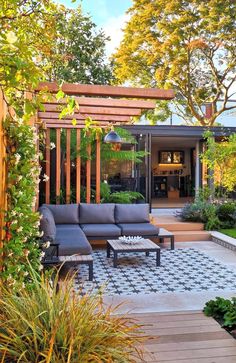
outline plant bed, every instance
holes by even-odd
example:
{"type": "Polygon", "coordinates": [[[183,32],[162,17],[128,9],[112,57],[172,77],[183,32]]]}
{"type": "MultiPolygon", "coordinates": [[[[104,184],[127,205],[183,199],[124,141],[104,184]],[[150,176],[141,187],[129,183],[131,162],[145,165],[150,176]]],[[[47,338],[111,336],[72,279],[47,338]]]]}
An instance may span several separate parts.
{"type": "Polygon", "coordinates": [[[232,297],[231,299],[225,299],[217,296],[215,300],[211,300],[207,302],[203,310],[203,311],[206,316],[213,317],[221,326],[224,329],[229,333],[230,333],[233,338],[236,339],[236,297],[232,297]]]}

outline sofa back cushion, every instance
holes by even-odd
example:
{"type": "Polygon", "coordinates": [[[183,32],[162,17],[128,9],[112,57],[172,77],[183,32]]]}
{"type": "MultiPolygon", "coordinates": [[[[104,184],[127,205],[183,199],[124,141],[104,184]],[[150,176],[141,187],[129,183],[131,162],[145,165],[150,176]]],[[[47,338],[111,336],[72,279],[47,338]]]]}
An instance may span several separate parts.
{"type": "Polygon", "coordinates": [[[43,232],[42,240],[45,241],[54,241],[56,237],[56,227],[53,215],[51,211],[47,207],[43,206],[39,208],[39,212],[41,216],[40,222],[40,226],[39,228],[41,232],[43,232]]]}
{"type": "Polygon", "coordinates": [[[116,204],[115,209],[115,223],[146,223],[150,221],[149,214],[149,204],[116,204]]]}
{"type": "Polygon", "coordinates": [[[45,206],[50,209],[54,217],[55,223],[58,224],[78,224],[79,222],[79,211],[78,204],[65,204],[59,205],[47,204],[42,205],[45,206]]]}
{"type": "Polygon", "coordinates": [[[106,203],[104,204],[92,204],[80,203],[79,210],[80,208],[80,223],[83,224],[97,224],[101,223],[102,224],[106,224],[115,223],[114,212],[115,208],[115,204],[106,203]]]}

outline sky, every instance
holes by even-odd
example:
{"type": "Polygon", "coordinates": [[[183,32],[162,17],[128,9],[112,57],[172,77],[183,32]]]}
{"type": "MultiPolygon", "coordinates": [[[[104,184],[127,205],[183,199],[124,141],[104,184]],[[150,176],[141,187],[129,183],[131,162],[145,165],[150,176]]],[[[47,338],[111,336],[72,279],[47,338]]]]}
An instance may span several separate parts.
{"type": "MultiPolygon", "coordinates": [[[[84,12],[89,14],[96,25],[104,30],[105,34],[111,38],[110,42],[107,43],[106,52],[108,57],[112,54],[119,45],[119,44],[122,39],[122,29],[125,25],[125,23],[128,19],[126,12],[132,4],[132,0],[78,0],[72,3],[71,0],[54,0],[57,2],[65,5],[65,6],[74,8],[81,4],[84,12]]],[[[236,112],[235,114],[235,110],[233,116],[231,112],[227,112],[222,116],[218,118],[218,121],[222,123],[226,126],[235,126],[236,112]]],[[[173,117],[174,124],[179,124],[180,120],[176,117],[173,117]]]]}
{"type": "Polygon", "coordinates": [[[107,52],[108,57],[113,53],[115,49],[119,44],[122,38],[122,29],[128,19],[126,12],[131,5],[133,0],[78,0],[73,3],[69,0],[55,0],[59,3],[61,3],[69,7],[76,7],[80,4],[82,4],[82,8],[85,13],[89,13],[92,19],[96,25],[104,30],[105,34],[111,38],[111,41],[107,45],[106,54],[107,52]]]}

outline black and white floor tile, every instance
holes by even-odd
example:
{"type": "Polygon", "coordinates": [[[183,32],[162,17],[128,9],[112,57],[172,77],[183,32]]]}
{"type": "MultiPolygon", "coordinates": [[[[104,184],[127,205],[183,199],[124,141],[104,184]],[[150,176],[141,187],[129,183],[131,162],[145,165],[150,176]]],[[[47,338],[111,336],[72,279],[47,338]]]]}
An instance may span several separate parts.
{"type": "Polygon", "coordinates": [[[165,250],[161,250],[161,266],[156,268],[155,259],[155,254],[150,253],[149,258],[141,253],[124,253],[119,255],[118,264],[117,268],[113,268],[113,258],[106,258],[106,251],[101,250],[93,252],[94,262],[94,278],[93,282],[88,282],[88,266],[78,266],[78,272],[75,283],[75,289],[82,289],[82,292],[95,291],[103,286],[105,295],[124,295],[174,292],[185,292],[189,291],[193,292],[208,291],[215,291],[225,289],[236,290],[236,271],[232,270],[201,251],[193,248],[183,248],[185,249],[165,250]]]}

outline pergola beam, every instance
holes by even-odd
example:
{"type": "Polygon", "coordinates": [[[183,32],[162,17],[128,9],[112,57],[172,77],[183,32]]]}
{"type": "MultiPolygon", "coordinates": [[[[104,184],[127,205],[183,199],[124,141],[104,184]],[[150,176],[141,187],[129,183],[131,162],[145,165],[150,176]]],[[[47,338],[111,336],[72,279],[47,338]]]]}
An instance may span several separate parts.
{"type": "MultiPolygon", "coordinates": [[[[144,100],[120,99],[105,98],[97,97],[98,98],[92,97],[75,97],[75,99],[80,106],[106,107],[119,108],[129,108],[150,109],[154,109],[156,106],[156,101],[144,100]]],[[[43,104],[46,106],[50,105],[54,105],[58,107],[58,105],[62,104],[66,104],[66,99],[62,99],[58,101],[57,102],[56,98],[51,102],[47,102],[47,101],[43,104]]]]}
{"type": "MultiPolygon", "coordinates": [[[[99,96],[122,97],[132,98],[153,99],[170,100],[175,97],[174,90],[167,90],[152,88],[145,88],[123,87],[118,86],[98,85],[74,84],[64,83],[61,88],[64,93],[68,95],[82,95],[99,96]]],[[[60,88],[56,82],[51,83],[47,82],[43,82],[35,89],[38,91],[46,90],[50,92],[54,93],[58,92],[60,88]]]]}
{"type": "MultiPolygon", "coordinates": [[[[101,107],[91,107],[81,106],[83,107],[79,107],[79,110],[75,110],[75,115],[78,114],[87,114],[108,115],[113,115],[132,116],[138,116],[142,113],[140,108],[121,108],[101,107]]],[[[45,112],[39,112],[39,116],[40,116],[44,117],[44,113],[47,112],[56,112],[58,118],[58,114],[62,111],[60,105],[45,105],[45,112]]]]}
{"type": "Polygon", "coordinates": [[[79,114],[71,116],[69,115],[62,119],[59,119],[59,115],[57,114],[54,115],[50,113],[43,113],[45,114],[41,116],[39,112],[39,119],[42,121],[52,122],[53,124],[54,120],[56,120],[63,125],[63,123],[66,123],[66,121],[70,121],[71,124],[71,120],[75,119],[79,121],[85,121],[86,117],[91,117],[93,121],[97,121],[98,122],[102,121],[115,122],[127,122],[131,121],[130,117],[129,116],[101,115],[94,114],[86,115],[81,115],[79,114]]]}

